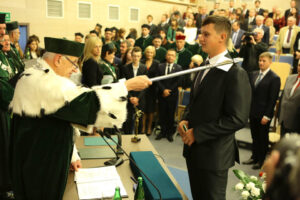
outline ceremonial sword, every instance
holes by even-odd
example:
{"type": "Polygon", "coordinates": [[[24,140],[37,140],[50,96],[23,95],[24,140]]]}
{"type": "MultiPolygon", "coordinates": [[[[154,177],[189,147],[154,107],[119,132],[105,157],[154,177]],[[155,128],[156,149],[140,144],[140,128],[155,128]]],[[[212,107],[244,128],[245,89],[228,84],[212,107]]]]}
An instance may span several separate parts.
{"type": "Polygon", "coordinates": [[[239,63],[243,61],[243,58],[233,58],[235,59],[227,60],[226,60],[222,62],[215,65],[210,64],[203,66],[194,68],[181,71],[169,74],[156,77],[152,78],[149,79],[153,82],[154,82],[163,80],[173,78],[179,76],[186,75],[184,74],[189,74],[195,72],[201,71],[207,69],[209,69],[222,66],[224,65],[233,64],[239,63]]]}

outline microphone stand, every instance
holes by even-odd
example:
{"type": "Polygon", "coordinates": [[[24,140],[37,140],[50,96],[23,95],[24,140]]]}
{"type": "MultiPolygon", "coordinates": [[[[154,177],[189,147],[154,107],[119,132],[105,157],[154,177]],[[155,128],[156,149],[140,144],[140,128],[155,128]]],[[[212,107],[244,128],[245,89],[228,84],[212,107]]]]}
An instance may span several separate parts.
{"type": "Polygon", "coordinates": [[[101,130],[96,131],[98,132],[105,142],[115,154],[116,158],[114,158],[103,163],[108,166],[113,166],[113,165],[117,167],[117,166],[121,165],[124,161],[123,159],[119,157],[117,153],[105,138],[105,136],[110,139],[119,146],[122,147],[114,141],[109,134],[106,133],[101,131],[101,130]]]}
{"type": "MultiPolygon", "coordinates": [[[[119,144],[109,135],[104,135],[107,137],[112,140],[115,144],[121,148],[126,156],[134,165],[144,176],[150,183],[155,189],[157,192],[159,196],[159,199],[162,200],[162,198],[160,190],[158,188],[152,181],[143,171],[143,170],[140,169],[135,162],[121,146],[119,146],[119,144]]],[[[114,125],[115,130],[118,132],[120,132],[118,128],[114,125]]]]}

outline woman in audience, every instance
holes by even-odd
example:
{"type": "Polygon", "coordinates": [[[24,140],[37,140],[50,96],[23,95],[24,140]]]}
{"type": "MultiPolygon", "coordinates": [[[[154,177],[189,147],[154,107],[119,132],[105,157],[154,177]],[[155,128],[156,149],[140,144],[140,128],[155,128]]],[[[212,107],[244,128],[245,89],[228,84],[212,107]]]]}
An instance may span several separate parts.
{"type": "Polygon", "coordinates": [[[26,45],[26,48],[24,57],[26,60],[35,59],[39,57],[40,57],[40,53],[38,49],[38,45],[37,41],[33,38],[29,38],[26,45]]]}
{"type": "Polygon", "coordinates": [[[101,53],[102,43],[101,39],[98,37],[90,37],[85,44],[83,57],[81,70],[82,72],[82,84],[88,87],[91,87],[97,85],[101,85],[101,82],[103,78],[103,72],[101,68],[100,67],[100,61],[101,61],[100,57],[101,53]]]}
{"type": "Polygon", "coordinates": [[[269,11],[266,9],[265,8],[263,12],[264,22],[263,22],[264,24],[266,20],[269,16],[269,11]]]}
{"type": "Polygon", "coordinates": [[[300,136],[296,134],[292,134],[287,137],[283,138],[274,148],[269,157],[265,162],[263,169],[266,174],[266,178],[267,188],[265,197],[262,199],[269,200],[300,200],[300,136]]]}
{"type": "Polygon", "coordinates": [[[123,78],[125,77],[123,71],[122,72],[123,66],[126,66],[130,64],[131,62],[132,64],[132,51],[133,47],[130,47],[126,50],[125,55],[122,60],[121,66],[118,68],[121,69],[119,73],[119,79],[123,78]]]}
{"type": "Polygon", "coordinates": [[[186,26],[184,28],[184,32],[186,36],[186,39],[185,39],[188,44],[194,44],[195,42],[195,40],[197,36],[197,28],[195,27],[194,20],[190,18],[187,18],[186,26]]]}
{"type": "Polygon", "coordinates": [[[179,27],[178,22],[177,20],[173,18],[172,20],[171,18],[171,24],[168,29],[167,34],[167,39],[169,43],[173,43],[175,42],[176,32],[176,31],[179,27]]]}
{"type": "Polygon", "coordinates": [[[276,31],[274,26],[273,25],[273,19],[271,18],[267,18],[265,22],[265,26],[269,27],[270,33],[270,38],[269,36],[270,40],[269,43],[271,46],[274,42],[274,38],[275,32],[276,31]]]}
{"type": "MultiPolygon", "coordinates": [[[[147,130],[146,134],[149,136],[152,132],[152,125],[156,104],[156,88],[154,84],[153,83],[146,91],[145,96],[145,100],[144,115],[143,120],[142,133],[145,133],[145,130],[147,126],[147,130]]],[[[159,61],[155,60],[154,59],[156,52],[154,46],[148,46],[145,50],[145,58],[141,60],[141,63],[145,64],[147,68],[148,72],[148,74],[147,72],[149,78],[155,77],[157,74],[159,63],[159,61]]]]}
{"type": "Polygon", "coordinates": [[[285,18],[282,13],[280,9],[279,8],[277,9],[275,14],[273,14],[273,21],[274,27],[276,31],[275,33],[278,34],[280,29],[285,26],[285,18]]]}

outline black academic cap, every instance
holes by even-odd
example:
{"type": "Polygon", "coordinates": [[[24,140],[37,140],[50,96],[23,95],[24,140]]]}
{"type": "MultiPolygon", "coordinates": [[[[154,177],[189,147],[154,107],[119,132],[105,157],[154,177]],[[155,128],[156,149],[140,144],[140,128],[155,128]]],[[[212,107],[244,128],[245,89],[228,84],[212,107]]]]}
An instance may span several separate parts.
{"type": "Polygon", "coordinates": [[[18,22],[16,21],[12,21],[14,22],[10,22],[6,23],[6,27],[7,31],[12,31],[18,28],[19,28],[18,22]]]}
{"type": "Polygon", "coordinates": [[[144,24],[140,27],[142,28],[146,28],[150,30],[150,26],[148,24],[144,24]]]}
{"type": "Polygon", "coordinates": [[[100,29],[102,28],[102,25],[98,23],[95,25],[101,28],[100,29]]]}
{"type": "Polygon", "coordinates": [[[84,36],[82,33],[78,32],[77,33],[76,31],[75,36],[79,36],[83,38],[84,36]]]}
{"type": "Polygon", "coordinates": [[[112,29],[113,28],[105,28],[105,32],[110,31],[111,33],[112,29]]]}
{"type": "Polygon", "coordinates": [[[46,51],[49,52],[66,55],[77,57],[80,57],[82,54],[84,48],[84,44],[77,42],[64,39],[56,38],[45,37],[44,39],[45,47],[46,51]]]}

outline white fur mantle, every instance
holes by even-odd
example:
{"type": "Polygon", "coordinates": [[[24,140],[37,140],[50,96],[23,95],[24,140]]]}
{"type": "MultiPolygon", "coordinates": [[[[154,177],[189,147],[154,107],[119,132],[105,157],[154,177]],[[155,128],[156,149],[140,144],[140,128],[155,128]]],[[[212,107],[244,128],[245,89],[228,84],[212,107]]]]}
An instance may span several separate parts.
{"type": "Polygon", "coordinates": [[[60,76],[55,73],[43,59],[38,59],[36,65],[25,70],[18,81],[15,90],[14,96],[10,104],[10,108],[14,114],[30,116],[31,117],[40,117],[43,115],[48,115],[54,113],[65,105],[84,92],[88,92],[94,90],[96,93],[100,103],[100,109],[97,113],[97,118],[94,124],[90,124],[91,126],[102,127],[113,127],[114,124],[119,128],[126,119],[126,98],[128,93],[124,83],[122,82],[106,85],[93,87],[92,89],[77,86],[70,80],[60,76]]]}

